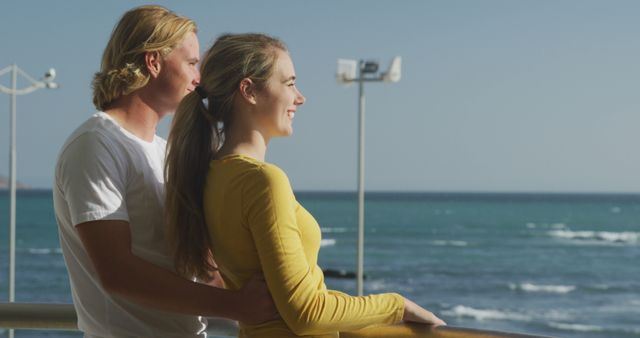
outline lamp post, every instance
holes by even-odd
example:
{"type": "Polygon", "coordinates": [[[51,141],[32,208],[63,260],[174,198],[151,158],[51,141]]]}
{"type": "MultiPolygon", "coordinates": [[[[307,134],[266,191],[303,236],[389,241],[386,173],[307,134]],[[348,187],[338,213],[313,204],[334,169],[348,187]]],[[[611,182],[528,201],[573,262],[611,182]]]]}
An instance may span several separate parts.
{"type": "Polygon", "coordinates": [[[354,82],[358,82],[359,89],[358,138],[358,229],[357,254],[357,295],[363,295],[364,263],[364,180],[365,164],[364,160],[365,152],[365,107],[364,82],[398,82],[401,77],[401,58],[398,56],[393,59],[389,68],[386,72],[378,74],[379,64],[373,61],[338,59],[337,70],[337,81],[342,84],[349,84],[354,82]]]}
{"type": "MultiPolygon", "coordinates": [[[[0,76],[10,72],[11,74],[11,88],[0,85],[0,92],[10,95],[10,130],[10,213],[9,236],[9,302],[15,302],[15,235],[16,205],[16,96],[28,94],[39,89],[44,88],[53,89],[58,88],[58,84],[53,81],[55,77],[55,69],[51,68],[45,74],[43,80],[36,80],[22,70],[15,64],[0,70],[0,76]],[[17,89],[17,78],[18,74],[22,75],[31,85],[21,89],[17,89]]],[[[10,337],[13,337],[13,330],[10,330],[10,337]]]]}

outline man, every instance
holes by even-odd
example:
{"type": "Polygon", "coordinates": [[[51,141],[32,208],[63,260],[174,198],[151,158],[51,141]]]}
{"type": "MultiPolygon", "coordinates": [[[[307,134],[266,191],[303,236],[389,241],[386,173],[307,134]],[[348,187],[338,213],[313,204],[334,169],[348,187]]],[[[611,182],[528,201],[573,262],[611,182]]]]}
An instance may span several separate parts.
{"type": "Polygon", "coordinates": [[[183,279],[173,272],[173,264],[164,236],[163,214],[164,190],[163,168],[166,142],[155,134],[156,126],[162,117],[176,110],[181,99],[199,84],[199,47],[194,22],[159,6],[143,6],[126,12],[115,28],[104,52],[100,71],[93,80],[94,103],[100,111],[74,131],[61,149],[56,167],[54,191],[54,204],[62,249],[69,274],[73,299],[78,317],[78,327],[88,337],[204,337],[205,324],[198,315],[223,317],[257,323],[276,317],[276,311],[264,282],[255,279],[242,290],[235,292],[183,279]]]}

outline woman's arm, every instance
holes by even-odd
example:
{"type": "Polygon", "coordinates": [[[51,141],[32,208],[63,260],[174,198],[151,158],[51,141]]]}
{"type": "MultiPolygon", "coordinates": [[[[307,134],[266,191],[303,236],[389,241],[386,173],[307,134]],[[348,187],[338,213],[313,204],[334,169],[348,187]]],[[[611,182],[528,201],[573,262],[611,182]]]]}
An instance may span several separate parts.
{"type": "Polygon", "coordinates": [[[404,310],[404,297],[392,293],[357,297],[350,296],[340,292],[324,290],[322,273],[315,263],[310,264],[305,254],[301,236],[301,228],[305,224],[297,224],[296,215],[296,202],[285,174],[277,166],[265,165],[254,175],[245,181],[243,196],[243,207],[256,247],[265,278],[281,316],[292,331],[300,335],[330,333],[328,332],[355,330],[373,324],[390,324],[402,321],[404,310]]]}

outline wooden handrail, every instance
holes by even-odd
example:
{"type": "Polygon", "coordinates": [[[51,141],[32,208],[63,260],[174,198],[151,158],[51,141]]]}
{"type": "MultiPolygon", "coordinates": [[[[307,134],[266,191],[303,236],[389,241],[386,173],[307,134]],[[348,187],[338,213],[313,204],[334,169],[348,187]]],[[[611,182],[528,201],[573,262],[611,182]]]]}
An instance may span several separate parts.
{"type": "MultiPolygon", "coordinates": [[[[31,329],[64,330],[77,331],[77,318],[75,310],[72,304],[15,303],[0,303],[0,328],[13,329],[31,329]]],[[[402,323],[402,324],[369,327],[358,331],[341,333],[339,338],[398,338],[403,337],[426,338],[546,338],[541,336],[461,328],[445,326],[434,328],[422,325],[402,323]]],[[[222,319],[209,319],[208,333],[212,335],[225,336],[237,336],[237,328],[234,322],[222,319]]]]}

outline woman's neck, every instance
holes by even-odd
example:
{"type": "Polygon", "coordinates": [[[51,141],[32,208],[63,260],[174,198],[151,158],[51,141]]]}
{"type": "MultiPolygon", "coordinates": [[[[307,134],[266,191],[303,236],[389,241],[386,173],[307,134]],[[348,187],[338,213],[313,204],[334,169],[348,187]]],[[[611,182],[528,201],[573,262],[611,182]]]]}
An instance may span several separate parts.
{"type": "Polygon", "coordinates": [[[260,161],[264,161],[268,142],[263,135],[263,134],[256,130],[246,130],[242,131],[238,130],[230,130],[225,133],[225,140],[223,145],[217,154],[218,158],[229,155],[239,154],[248,156],[260,161]]]}

